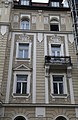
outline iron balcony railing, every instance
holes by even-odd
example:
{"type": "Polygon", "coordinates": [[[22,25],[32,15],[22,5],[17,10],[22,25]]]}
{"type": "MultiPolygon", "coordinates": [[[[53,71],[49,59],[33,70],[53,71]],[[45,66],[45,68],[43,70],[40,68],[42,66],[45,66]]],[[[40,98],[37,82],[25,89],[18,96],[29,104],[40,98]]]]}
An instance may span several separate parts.
{"type": "Polygon", "coordinates": [[[45,64],[54,65],[54,64],[57,65],[57,64],[64,65],[70,65],[68,66],[72,65],[71,61],[71,57],[69,56],[45,56],[45,64]]]}

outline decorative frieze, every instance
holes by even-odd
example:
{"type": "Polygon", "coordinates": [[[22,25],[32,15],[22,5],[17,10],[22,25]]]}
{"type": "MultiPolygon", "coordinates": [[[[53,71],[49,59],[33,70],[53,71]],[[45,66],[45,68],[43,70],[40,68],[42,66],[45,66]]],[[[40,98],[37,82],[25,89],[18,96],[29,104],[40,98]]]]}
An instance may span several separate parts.
{"type": "Polygon", "coordinates": [[[48,16],[44,16],[44,24],[48,24],[48,16]]]}
{"type": "Polygon", "coordinates": [[[61,37],[56,35],[52,35],[50,38],[50,40],[54,43],[61,43],[61,37]]]}
{"type": "Polygon", "coordinates": [[[4,3],[5,7],[8,7],[9,5],[12,1],[13,0],[2,0],[2,3],[4,3]]]}
{"type": "Polygon", "coordinates": [[[31,39],[30,38],[27,34],[20,34],[19,37],[19,41],[20,39],[22,43],[23,42],[31,39]]]}

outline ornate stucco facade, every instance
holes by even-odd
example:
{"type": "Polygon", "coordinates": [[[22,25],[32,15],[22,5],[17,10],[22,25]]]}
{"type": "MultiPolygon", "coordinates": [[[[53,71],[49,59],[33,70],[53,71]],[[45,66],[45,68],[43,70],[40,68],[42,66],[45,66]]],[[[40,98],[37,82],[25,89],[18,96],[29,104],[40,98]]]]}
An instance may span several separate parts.
{"type": "Polygon", "coordinates": [[[61,4],[62,0],[58,0],[55,2],[51,0],[47,3],[35,3],[28,0],[22,1],[24,0],[1,0],[0,3],[0,120],[78,120],[78,61],[76,53],[76,49],[73,34],[71,14],[69,7],[61,4]]]}

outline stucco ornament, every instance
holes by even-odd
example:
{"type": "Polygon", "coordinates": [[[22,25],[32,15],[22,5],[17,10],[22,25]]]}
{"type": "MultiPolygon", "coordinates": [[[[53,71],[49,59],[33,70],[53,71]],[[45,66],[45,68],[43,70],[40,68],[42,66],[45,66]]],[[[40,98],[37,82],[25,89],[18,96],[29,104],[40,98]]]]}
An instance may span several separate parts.
{"type": "Polygon", "coordinates": [[[42,33],[38,33],[38,41],[41,42],[42,42],[43,38],[43,34],[42,33]]]}
{"type": "Polygon", "coordinates": [[[69,38],[69,42],[72,44],[74,41],[74,35],[73,34],[69,34],[68,36],[69,38]]]}
{"type": "Polygon", "coordinates": [[[5,7],[8,7],[9,5],[12,1],[13,0],[2,0],[2,3],[6,4],[5,5],[5,7]]]}
{"type": "Polygon", "coordinates": [[[1,26],[1,32],[2,36],[6,34],[7,30],[7,26],[1,26]]]}
{"type": "Polygon", "coordinates": [[[61,38],[60,37],[56,35],[52,35],[50,38],[50,41],[51,39],[53,43],[61,43],[61,38]]]}
{"type": "Polygon", "coordinates": [[[30,37],[26,34],[21,34],[20,36],[19,34],[19,39],[21,39],[21,41],[25,41],[30,39],[30,37]]]}

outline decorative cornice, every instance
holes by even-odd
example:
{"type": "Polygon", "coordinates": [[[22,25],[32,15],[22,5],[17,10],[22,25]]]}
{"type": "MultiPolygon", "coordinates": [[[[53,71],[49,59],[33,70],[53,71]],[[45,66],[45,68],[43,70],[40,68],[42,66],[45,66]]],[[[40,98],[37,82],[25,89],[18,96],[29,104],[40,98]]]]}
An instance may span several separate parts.
{"type": "Polygon", "coordinates": [[[8,7],[11,2],[12,4],[12,0],[2,0],[2,3],[6,4],[5,5],[5,7],[8,7]]]}

